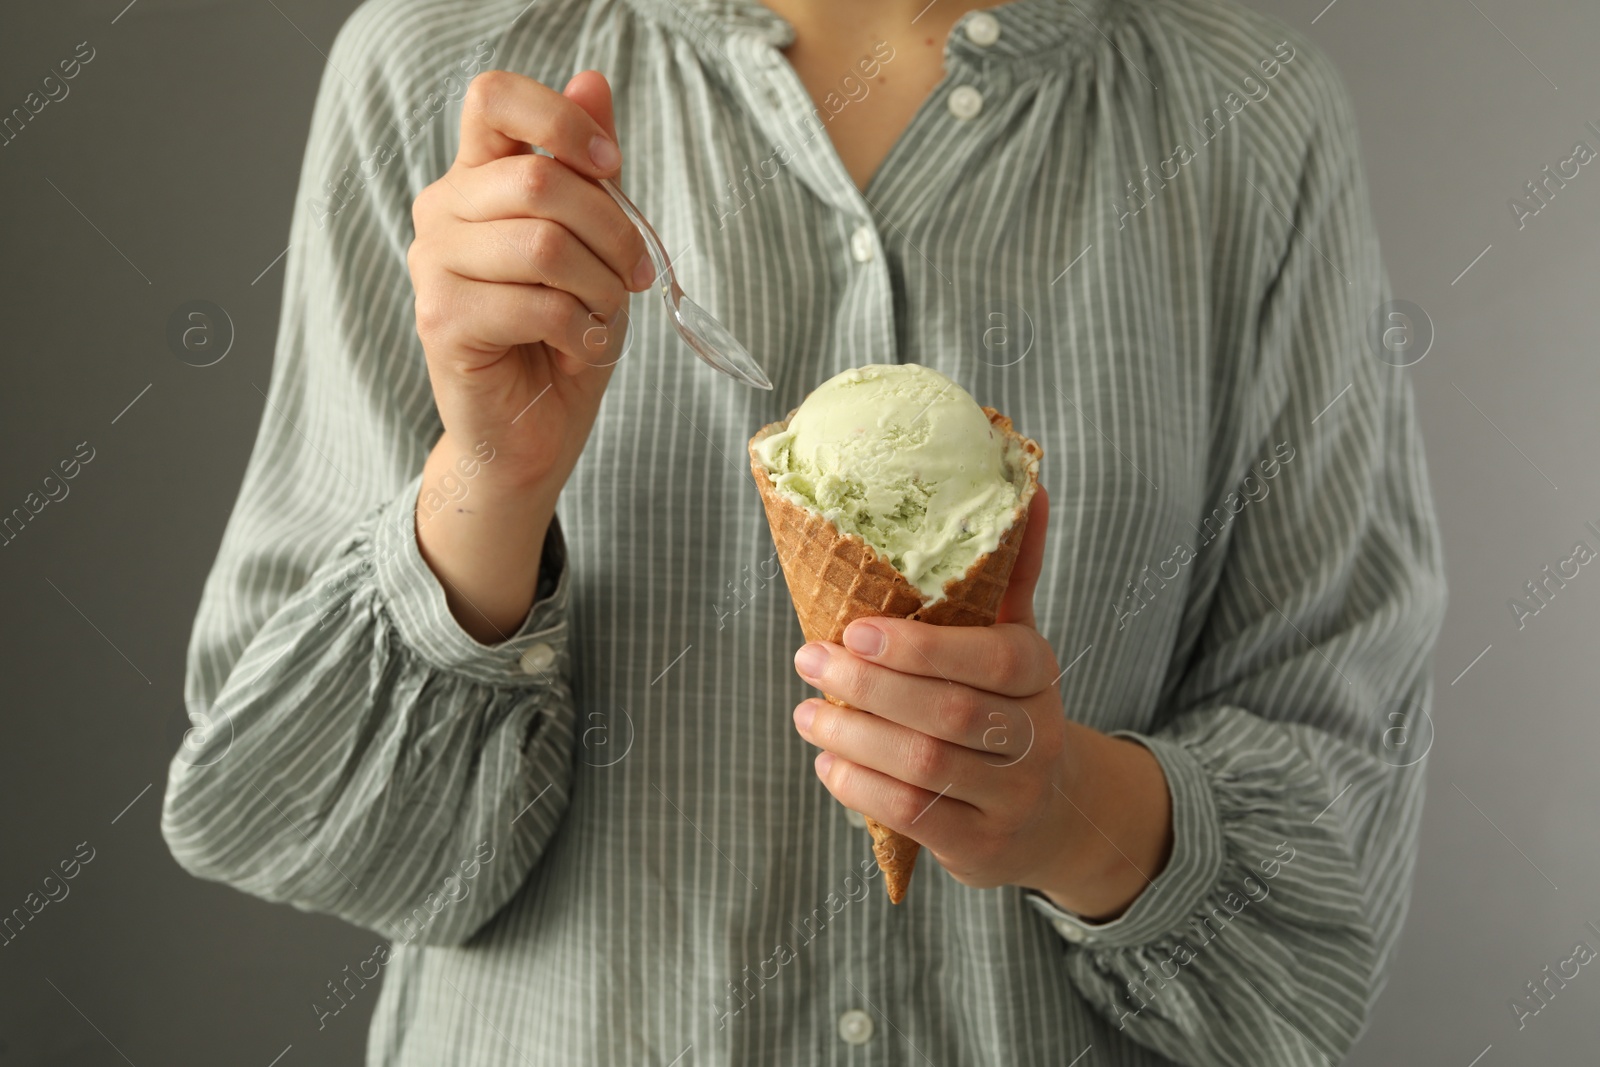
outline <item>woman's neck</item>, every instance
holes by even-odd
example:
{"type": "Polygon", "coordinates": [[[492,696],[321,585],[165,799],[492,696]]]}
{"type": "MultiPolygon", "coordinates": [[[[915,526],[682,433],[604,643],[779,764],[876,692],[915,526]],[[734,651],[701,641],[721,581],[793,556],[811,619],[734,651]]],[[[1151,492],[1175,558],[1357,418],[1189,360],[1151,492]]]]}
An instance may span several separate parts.
{"type": "Polygon", "coordinates": [[[985,0],[761,0],[794,28],[795,40],[784,53],[821,112],[827,116],[827,132],[845,166],[859,188],[864,189],[925,98],[944,76],[943,45],[956,21],[971,10],[996,5],[985,0]],[[831,94],[834,102],[848,98],[850,105],[841,109],[827,105],[831,94]]]}

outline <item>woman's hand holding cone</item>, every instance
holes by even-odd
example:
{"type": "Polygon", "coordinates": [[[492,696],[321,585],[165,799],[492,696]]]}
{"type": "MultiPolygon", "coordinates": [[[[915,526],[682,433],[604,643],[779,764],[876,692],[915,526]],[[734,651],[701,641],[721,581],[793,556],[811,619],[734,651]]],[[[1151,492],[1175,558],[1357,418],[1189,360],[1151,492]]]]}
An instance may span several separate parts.
{"type": "Polygon", "coordinates": [[[979,889],[1015,884],[1041,890],[1067,909],[1096,920],[1121,913],[1160,870],[1170,849],[1170,813],[1165,778],[1153,756],[1135,741],[1109,737],[1067,719],[1057,687],[1062,672],[1048,643],[1034,627],[1033,594],[1040,570],[1049,502],[1041,488],[1034,499],[1023,543],[995,626],[948,627],[901,619],[859,619],[845,630],[844,643],[810,642],[796,656],[796,669],[806,681],[851,706],[811,698],[794,709],[800,735],[824,750],[815,762],[818,776],[839,802],[923,845],[956,880],[979,889]]]}

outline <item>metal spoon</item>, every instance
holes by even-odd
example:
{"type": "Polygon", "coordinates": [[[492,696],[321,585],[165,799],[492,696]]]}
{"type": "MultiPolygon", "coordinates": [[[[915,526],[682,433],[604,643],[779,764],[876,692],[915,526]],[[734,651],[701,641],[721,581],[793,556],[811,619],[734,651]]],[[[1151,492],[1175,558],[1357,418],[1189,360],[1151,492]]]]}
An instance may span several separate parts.
{"type": "Polygon", "coordinates": [[[653,228],[638,209],[611,179],[600,179],[601,184],[643,236],[656,273],[656,280],[677,331],[696,354],[711,367],[749,386],[769,390],[774,387],[749,353],[720,321],[685,295],[678,283],[665,249],[653,228]]]}

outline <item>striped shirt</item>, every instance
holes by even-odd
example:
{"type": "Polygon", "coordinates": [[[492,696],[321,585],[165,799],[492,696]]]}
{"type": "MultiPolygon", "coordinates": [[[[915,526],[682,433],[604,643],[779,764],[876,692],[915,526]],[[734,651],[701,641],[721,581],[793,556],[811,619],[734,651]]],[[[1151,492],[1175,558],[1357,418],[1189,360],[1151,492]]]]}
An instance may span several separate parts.
{"type": "Polygon", "coordinates": [[[369,1065],[1265,1065],[1336,1064],[1358,1036],[1385,979],[1408,902],[1422,794],[1430,652],[1444,608],[1440,550],[1409,380],[1372,334],[1389,297],[1346,90],[1330,61],[1304,37],[1229,0],[1018,0],[964,16],[944,43],[946,72],[863,194],[831,148],[824,122],[843,107],[872,107],[866,76],[816,104],[781,55],[793,30],[750,0],[368,0],[330,52],[301,177],[272,382],[255,447],[193,630],[186,697],[197,725],[172,763],[162,825],[173,854],[193,874],[372,929],[389,943],[309,997],[320,1026],[378,982],[369,1065]],[[1175,818],[1172,859],[1120,918],[1089,924],[1019,887],[971,890],[925,860],[903,906],[888,905],[863,832],[820,784],[789,712],[809,691],[791,667],[800,638],[743,450],[750,435],[845,367],[915,361],[945,372],[1042,444],[1052,513],[1037,601],[1039,626],[1057,653],[1067,714],[1148,745],[1167,774],[1175,818]],[[545,547],[545,590],[511,639],[483,646],[456,625],[414,539],[420,471],[440,428],[417,335],[406,260],[412,199],[453,160],[465,81],[492,66],[556,84],[591,66],[613,81],[626,186],[666,241],[683,285],[756,353],[777,388],[757,393],[709,371],[676,339],[653,292],[635,297],[630,341],[545,547]]]}

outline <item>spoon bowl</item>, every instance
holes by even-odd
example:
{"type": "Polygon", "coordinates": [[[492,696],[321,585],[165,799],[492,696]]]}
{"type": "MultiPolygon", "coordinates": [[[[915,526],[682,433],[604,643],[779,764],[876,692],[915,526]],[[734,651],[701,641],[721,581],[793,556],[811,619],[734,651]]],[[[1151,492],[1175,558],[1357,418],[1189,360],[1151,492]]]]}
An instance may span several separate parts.
{"type": "Polygon", "coordinates": [[[654,229],[632,202],[611,179],[601,179],[600,183],[642,235],[656,272],[656,281],[677,332],[701,360],[721,373],[751,387],[771,390],[773,385],[747,350],[716,317],[686,296],[679,285],[664,247],[654,229]]]}

